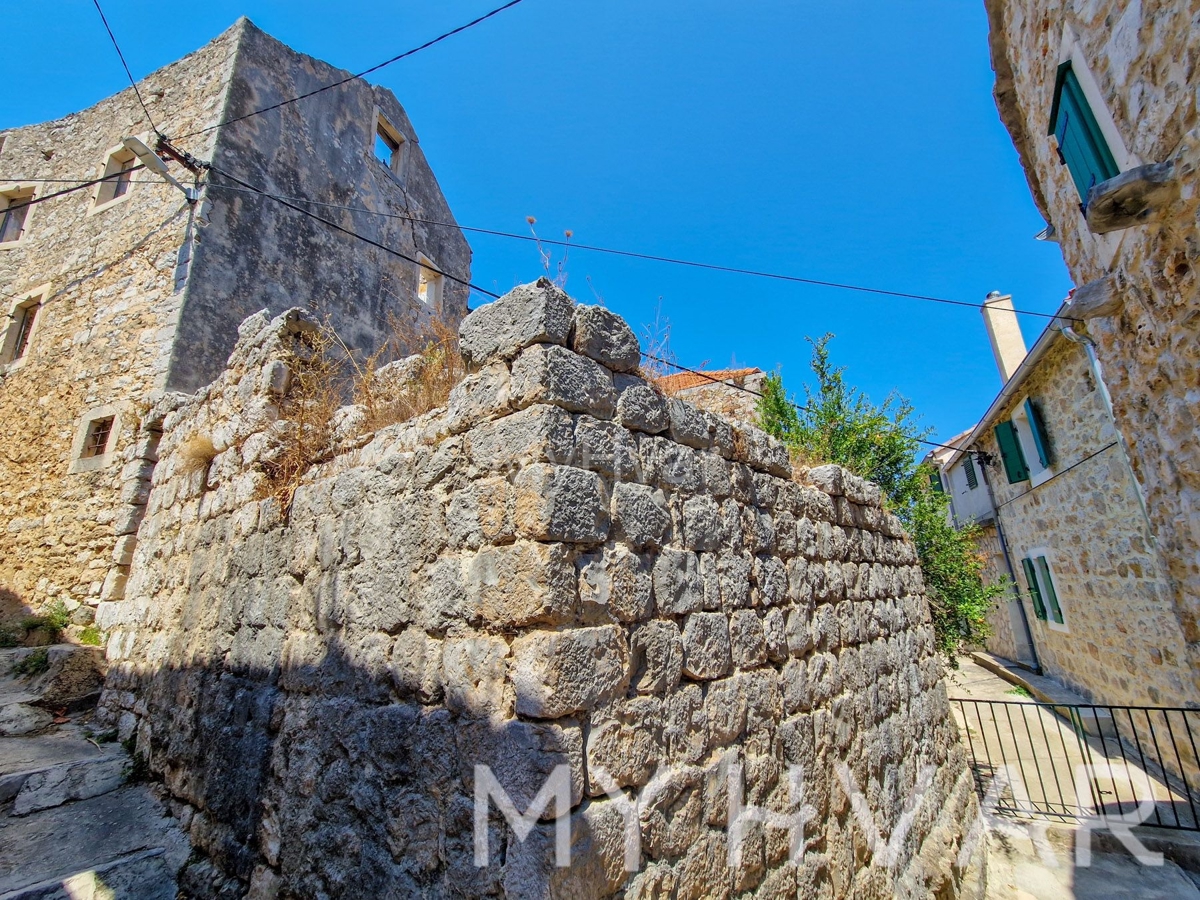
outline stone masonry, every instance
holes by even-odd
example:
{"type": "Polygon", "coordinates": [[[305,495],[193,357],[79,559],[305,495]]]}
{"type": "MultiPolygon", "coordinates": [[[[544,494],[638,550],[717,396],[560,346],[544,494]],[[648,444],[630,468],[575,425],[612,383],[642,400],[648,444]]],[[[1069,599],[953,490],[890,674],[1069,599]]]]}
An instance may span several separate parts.
{"type": "Polygon", "coordinates": [[[101,707],[164,782],[197,852],[180,881],[189,896],[310,897],[957,897],[979,888],[979,858],[959,852],[977,810],[972,783],[949,711],[915,550],[874,486],[830,465],[794,474],[784,447],[763,434],[662,395],[638,375],[639,347],[627,324],[603,308],[580,306],[543,279],[474,312],[461,324],[461,350],[470,370],[443,408],[372,434],[346,434],[338,454],[309,470],[288,511],[264,495],[261,461],[277,449],[278,368],[304,325],[300,314],[248,318],[226,372],[208,388],[164,411],[164,437],[126,595],[98,611],[109,638],[110,674],[101,707]],[[523,843],[492,804],[481,832],[487,863],[473,863],[476,766],[484,764],[522,812],[559,765],[569,777],[523,843]],[[788,829],[749,824],[734,866],[728,856],[730,793],[738,804],[783,813],[810,807],[793,862],[788,829]],[[181,448],[196,434],[211,436],[220,451],[206,471],[188,471],[181,448]],[[556,818],[570,823],[571,866],[553,865],[556,818]],[[626,872],[623,810],[638,799],[632,869],[626,872]]]}
{"type": "MultiPolygon", "coordinates": [[[[367,355],[391,336],[439,318],[453,329],[467,312],[467,289],[452,278],[469,279],[470,255],[404,110],[389,91],[359,80],[270,112],[222,125],[225,121],[344,78],[348,73],[286,47],[243,19],[205,47],[147,76],[138,84],[158,128],[215,170],[198,175],[171,161],[171,173],[200,192],[200,202],[189,204],[180,192],[142,169],[132,173],[126,194],[108,203],[97,186],[30,205],[21,240],[0,243],[0,323],[0,592],[11,601],[33,611],[60,600],[84,623],[100,599],[120,597],[148,487],[159,425],[147,412],[161,391],[196,391],[221,373],[243,319],[265,306],[273,315],[298,304],[333,325],[347,345],[367,355]],[[399,253],[392,255],[238,185],[230,176],[278,195],[387,213],[390,217],[306,205],[309,210],[399,253]],[[405,138],[402,155],[392,167],[375,158],[373,144],[380,115],[405,138]],[[105,453],[84,457],[84,439],[90,420],[113,418],[105,453]],[[417,260],[423,257],[448,274],[438,290],[419,298],[417,260]],[[22,303],[36,303],[36,316],[24,355],[14,359],[22,303]]],[[[129,135],[154,145],[154,136],[132,88],[63,118],[0,133],[0,169],[27,179],[96,179],[129,135]]],[[[0,195],[33,190],[35,201],[69,184],[31,181],[0,186],[0,195]]]]}
{"type": "Polygon", "coordinates": [[[1200,665],[1200,450],[1197,440],[1197,391],[1200,387],[1200,297],[1196,273],[1200,265],[1200,179],[1200,115],[1197,90],[1200,43],[1200,13],[1195,2],[1172,0],[987,0],[997,105],[1021,157],[1035,201],[1054,230],[1073,280],[1080,286],[1102,286],[1113,302],[1078,313],[1087,317],[1086,331],[1094,337],[1121,431],[1130,451],[1181,619],[1188,650],[1187,667],[1200,665]],[[1089,101],[1098,120],[1113,125],[1105,137],[1123,174],[1149,164],[1173,164],[1173,194],[1141,223],[1108,233],[1094,234],[1081,208],[1079,195],[1048,131],[1057,66],[1067,60],[1097,87],[1089,101]]]}

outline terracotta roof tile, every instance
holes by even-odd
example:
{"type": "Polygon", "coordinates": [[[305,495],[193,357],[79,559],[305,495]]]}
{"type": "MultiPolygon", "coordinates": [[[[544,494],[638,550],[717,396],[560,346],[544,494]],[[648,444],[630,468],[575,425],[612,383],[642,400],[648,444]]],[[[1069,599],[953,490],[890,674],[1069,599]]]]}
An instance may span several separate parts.
{"type": "Polygon", "coordinates": [[[704,385],[712,385],[716,382],[727,381],[742,379],[749,375],[761,373],[761,369],[752,367],[739,369],[706,371],[702,374],[696,374],[689,372],[683,372],[658,378],[655,383],[665,392],[672,393],[687,389],[704,385]]]}

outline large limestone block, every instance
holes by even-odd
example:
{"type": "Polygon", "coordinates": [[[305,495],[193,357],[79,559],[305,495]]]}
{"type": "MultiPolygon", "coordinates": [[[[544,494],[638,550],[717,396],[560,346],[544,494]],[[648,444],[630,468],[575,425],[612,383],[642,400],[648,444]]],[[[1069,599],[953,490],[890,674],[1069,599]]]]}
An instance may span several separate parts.
{"type": "Polygon", "coordinates": [[[495,302],[479,307],[462,321],[459,331],[460,350],[466,365],[474,370],[493,358],[513,359],[522,349],[538,343],[566,345],[572,325],[574,305],[569,296],[544,278],[533,284],[518,286],[495,302]]]}
{"type": "Polygon", "coordinates": [[[514,481],[515,497],[514,520],[518,535],[538,540],[583,543],[599,543],[607,537],[609,528],[608,496],[600,476],[593,472],[575,467],[535,464],[522,469],[514,481]]]}
{"type": "Polygon", "coordinates": [[[682,639],[678,625],[672,620],[656,620],[647,623],[633,632],[631,643],[632,657],[632,683],[636,692],[645,694],[672,691],[678,684],[682,673],[683,653],[682,639]]]}
{"type": "Polygon", "coordinates": [[[682,638],[684,655],[683,670],[689,677],[700,680],[710,680],[727,674],[731,667],[731,644],[728,620],[723,613],[706,613],[702,612],[689,615],[684,626],[682,638]]]}
{"type": "Polygon", "coordinates": [[[645,559],[619,545],[581,555],[578,560],[580,597],[585,619],[592,620],[598,613],[605,621],[610,616],[627,623],[642,621],[650,616],[652,609],[652,589],[650,569],[645,559]]]}
{"type": "Polygon", "coordinates": [[[701,609],[703,602],[703,583],[697,558],[693,552],[670,549],[666,549],[661,552],[653,567],[653,584],[655,601],[660,612],[669,615],[690,613],[701,609]]]}
{"type": "Polygon", "coordinates": [[[624,375],[617,375],[614,382],[619,395],[617,403],[616,415],[621,424],[630,429],[652,434],[659,434],[669,427],[670,422],[665,399],[656,389],[642,379],[624,375]]]}
{"type": "Polygon", "coordinates": [[[520,541],[511,545],[482,548],[466,565],[466,589],[469,610],[485,622],[502,626],[523,626],[536,623],[560,623],[572,618],[577,605],[575,568],[565,547],[561,545],[520,541]]]}
{"type": "Polygon", "coordinates": [[[636,483],[619,483],[614,486],[612,504],[614,522],[623,538],[636,548],[661,546],[667,537],[671,524],[671,516],[662,492],[636,483]]]}
{"type": "Polygon", "coordinates": [[[556,718],[589,708],[624,691],[629,679],[629,652],[624,631],[614,625],[557,632],[536,631],[520,636],[512,644],[513,661],[510,676],[516,689],[516,705],[518,714],[535,718],[556,718]]]}
{"type": "Polygon", "coordinates": [[[571,338],[571,347],[575,352],[588,357],[617,372],[632,372],[637,369],[641,357],[639,344],[632,330],[622,318],[604,307],[596,306],[577,306],[574,313],[574,326],[571,338]]]}
{"type": "Polygon", "coordinates": [[[616,398],[612,374],[601,365],[562,347],[544,344],[537,344],[523,351],[512,366],[512,397],[515,404],[522,408],[535,403],[545,403],[558,406],[573,412],[586,412],[601,418],[610,418],[615,410],[616,398]]]}
{"type": "Polygon", "coordinates": [[[543,462],[566,464],[572,459],[574,444],[574,422],[568,413],[556,406],[538,404],[500,419],[479,425],[469,431],[466,436],[466,449],[472,464],[484,471],[510,471],[532,463],[543,462]]]}

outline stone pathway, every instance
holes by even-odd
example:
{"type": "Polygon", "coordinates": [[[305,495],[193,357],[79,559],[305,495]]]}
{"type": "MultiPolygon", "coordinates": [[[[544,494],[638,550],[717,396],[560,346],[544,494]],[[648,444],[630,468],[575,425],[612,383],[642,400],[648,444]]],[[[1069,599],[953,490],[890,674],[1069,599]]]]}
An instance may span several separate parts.
{"type": "MultiPolygon", "coordinates": [[[[1048,900],[1126,898],[1190,898],[1200,900],[1199,876],[1166,859],[1161,866],[1145,866],[1124,851],[1112,835],[1096,835],[1089,866],[1076,866],[1075,843],[1083,834],[1067,820],[1052,824],[1043,819],[1011,820],[1014,825],[1029,823],[1042,826],[1039,846],[1023,831],[991,830],[989,840],[987,900],[1048,900]]],[[[1073,786],[1065,784],[1060,795],[1047,769],[1047,755],[1058,755],[1060,763],[1074,764],[1084,760],[1069,728],[1065,742],[1056,739],[1063,722],[1052,714],[1033,705],[1035,701],[1013,692],[1014,685],[970,660],[963,660],[959,671],[951,674],[947,689],[952,698],[1029,703],[1028,707],[1010,715],[987,710],[966,715],[952,703],[965,742],[975,741],[976,752],[983,756],[980,742],[987,732],[994,763],[1004,762],[1018,772],[1024,771],[1030,800],[1040,803],[1059,797],[1073,798],[1073,786]],[[1002,743],[997,742],[998,732],[1008,733],[1002,743]]],[[[1152,849],[1169,849],[1174,842],[1180,852],[1168,856],[1200,858],[1200,840],[1154,828],[1154,840],[1147,840],[1152,849]]],[[[1171,798],[1169,788],[1152,778],[1157,796],[1171,798]]]]}
{"type": "Polygon", "coordinates": [[[61,645],[49,648],[0,650],[0,900],[174,900],[177,894],[176,875],[190,854],[187,839],[149,785],[130,783],[132,760],[120,744],[90,731],[91,711],[98,695],[102,657],[97,649],[61,645]],[[13,674],[13,666],[23,663],[33,672],[23,676],[13,674]]]}

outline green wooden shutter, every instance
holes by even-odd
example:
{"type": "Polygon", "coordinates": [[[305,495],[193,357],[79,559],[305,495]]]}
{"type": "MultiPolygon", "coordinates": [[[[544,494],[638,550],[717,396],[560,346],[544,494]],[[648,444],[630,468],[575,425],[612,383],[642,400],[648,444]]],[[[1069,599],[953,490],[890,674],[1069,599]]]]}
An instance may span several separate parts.
{"type": "Polygon", "coordinates": [[[929,481],[932,488],[937,492],[944,493],[944,486],[939,472],[935,469],[931,469],[929,473],[929,481]]]}
{"type": "Polygon", "coordinates": [[[1046,611],[1036,577],[1032,560],[1027,557],[1021,560],[1035,614],[1038,619],[1043,620],[1047,618],[1046,611]]]}
{"type": "Polygon", "coordinates": [[[1090,188],[1119,174],[1119,170],[1069,62],[1059,67],[1052,109],[1050,133],[1056,135],[1062,160],[1066,164],[1082,200],[1085,202],[1090,188]]]}
{"type": "Polygon", "coordinates": [[[978,486],[978,480],[976,471],[973,462],[972,458],[969,454],[964,457],[964,463],[963,467],[969,489],[976,489],[978,486]]]}
{"type": "Polygon", "coordinates": [[[1000,451],[1008,481],[1012,485],[1029,479],[1029,472],[1015,427],[1011,421],[1002,421],[995,426],[994,432],[1000,451]]]}
{"type": "Polygon", "coordinates": [[[1026,399],[1024,406],[1030,426],[1032,436],[1040,463],[1045,469],[1050,467],[1050,456],[1047,442],[1045,438],[1045,427],[1039,411],[1030,400],[1026,399]]]}
{"type": "Polygon", "coordinates": [[[1035,559],[1037,570],[1041,577],[1041,584],[1044,589],[1045,599],[1049,602],[1051,618],[1058,624],[1063,624],[1064,620],[1050,573],[1048,563],[1044,555],[1035,559]]]}

